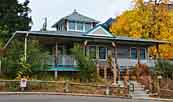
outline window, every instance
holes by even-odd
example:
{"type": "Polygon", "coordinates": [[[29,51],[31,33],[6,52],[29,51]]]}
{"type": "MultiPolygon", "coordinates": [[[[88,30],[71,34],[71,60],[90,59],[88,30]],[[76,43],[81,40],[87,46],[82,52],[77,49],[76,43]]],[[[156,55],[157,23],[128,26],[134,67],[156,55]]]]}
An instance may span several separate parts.
{"type": "Polygon", "coordinates": [[[107,55],[107,48],[103,47],[99,47],[99,59],[106,59],[107,55]]]}
{"type": "Polygon", "coordinates": [[[146,57],[145,50],[146,52],[145,48],[140,48],[140,59],[145,59],[146,57]]]}
{"type": "Polygon", "coordinates": [[[90,30],[92,28],[91,24],[87,24],[86,22],[85,26],[85,30],[86,32],[90,30]]]}
{"type": "Polygon", "coordinates": [[[131,48],[131,58],[133,59],[137,59],[137,49],[135,48],[131,48]]]}
{"type": "Polygon", "coordinates": [[[129,47],[118,47],[117,50],[117,57],[120,58],[128,58],[129,56],[129,47]]]}
{"type": "Polygon", "coordinates": [[[89,46],[89,55],[92,59],[96,59],[96,46],[89,46]]]}
{"type": "Polygon", "coordinates": [[[69,30],[73,30],[74,32],[75,28],[75,22],[69,22],[69,30]]]}
{"type": "Polygon", "coordinates": [[[77,23],[77,30],[79,31],[83,31],[83,23],[77,23]]]}

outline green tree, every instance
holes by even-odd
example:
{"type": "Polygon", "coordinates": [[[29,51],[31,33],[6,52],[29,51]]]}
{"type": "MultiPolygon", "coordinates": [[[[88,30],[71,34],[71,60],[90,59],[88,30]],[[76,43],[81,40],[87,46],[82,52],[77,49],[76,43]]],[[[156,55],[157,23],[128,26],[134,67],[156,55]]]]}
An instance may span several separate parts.
{"type": "Polygon", "coordinates": [[[48,67],[47,63],[48,55],[49,53],[43,49],[39,42],[36,40],[28,40],[27,56],[27,60],[25,62],[24,57],[24,46],[23,42],[18,40],[14,40],[10,46],[9,47],[7,53],[8,57],[7,55],[4,59],[3,68],[4,68],[4,72],[12,78],[14,78],[18,76],[19,75],[26,75],[32,77],[32,75],[35,75],[39,73],[40,72],[46,71],[48,67]]]}
{"type": "Polygon", "coordinates": [[[155,74],[162,75],[164,79],[165,78],[168,78],[173,79],[173,67],[172,69],[173,65],[171,62],[159,60],[156,64],[155,68],[154,72],[155,70],[155,74]]]}
{"type": "MultiPolygon", "coordinates": [[[[8,47],[6,56],[2,60],[2,64],[3,70],[7,75],[11,75],[12,78],[16,77],[19,73],[22,74],[26,74],[28,75],[35,74],[39,71],[41,70],[43,71],[46,67],[45,60],[48,54],[47,52],[43,51],[38,41],[33,40],[29,40],[28,42],[27,61],[23,61],[24,49],[24,43],[23,45],[24,39],[22,38],[15,38],[8,47]]],[[[22,3],[19,3],[18,0],[0,0],[0,43],[0,47],[3,47],[7,41],[11,36],[12,33],[18,30],[22,30],[27,31],[31,29],[30,23],[31,24],[32,23],[31,16],[30,18],[29,14],[31,11],[32,10],[28,7],[29,1],[30,0],[26,0],[22,3]]]]}
{"type": "Polygon", "coordinates": [[[79,71],[80,69],[80,77],[81,81],[86,82],[96,81],[97,77],[96,68],[96,66],[90,57],[86,56],[85,55],[83,50],[79,44],[76,44],[71,50],[75,57],[78,63],[79,71]]]}
{"type": "Polygon", "coordinates": [[[29,30],[32,28],[28,25],[30,24],[32,20],[31,21],[31,17],[29,17],[29,12],[30,14],[31,10],[28,6],[29,2],[29,0],[25,0],[24,3],[19,3],[18,0],[0,0],[0,27],[4,29],[8,29],[9,34],[16,31],[17,30],[29,30]]]}

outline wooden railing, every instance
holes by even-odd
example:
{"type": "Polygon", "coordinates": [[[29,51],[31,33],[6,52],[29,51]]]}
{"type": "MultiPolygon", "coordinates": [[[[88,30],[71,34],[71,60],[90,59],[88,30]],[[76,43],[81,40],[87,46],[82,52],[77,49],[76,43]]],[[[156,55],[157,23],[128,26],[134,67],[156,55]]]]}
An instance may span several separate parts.
{"type": "MultiPolygon", "coordinates": [[[[91,84],[87,83],[79,83],[68,81],[46,81],[32,80],[28,80],[27,83],[27,89],[26,87],[25,91],[30,92],[53,92],[68,93],[72,93],[89,94],[105,95],[120,96],[128,96],[128,88],[117,86],[117,87],[110,85],[101,85],[94,83],[91,84]]],[[[7,92],[5,91],[12,92],[21,91],[20,88],[20,80],[0,80],[0,92],[7,92]]]]}
{"type": "Polygon", "coordinates": [[[70,55],[58,55],[57,57],[53,56],[49,56],[48,60],[47,61],[48,65],[77,65],[77,61],[75,60],[74,56],[70,55]],[[55,61],[56,60],[58,61],[55,61]],[[56,63],[55,64],[55,62],[56,62],[56,63]]]}

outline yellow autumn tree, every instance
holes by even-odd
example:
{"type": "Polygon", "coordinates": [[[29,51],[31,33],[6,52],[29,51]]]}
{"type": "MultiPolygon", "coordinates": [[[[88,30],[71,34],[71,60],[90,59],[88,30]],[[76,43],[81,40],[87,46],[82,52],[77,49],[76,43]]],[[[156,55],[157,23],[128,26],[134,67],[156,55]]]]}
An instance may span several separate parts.
{"type": "MultiPolygon", "coordinates": [[[[144,2],[144,0],[134,0],[134,2],[135,4],[133,9],[125,11],[122,15],[118,16],[114,22],[112,24],[109,29],[114,35],[127,36],[135,38],[140,38],[151,39],[162,40],[173,41],[173,9],[170,8],[169,9],[167,3],[168,5],[169,0],[153,0],[155,1],[150,0],[148,3],[144,2]]],[[[160,50],[161,57],[166,58],[172,58],[173,56],[173,46],[172,46],[168,44],[166,45],[161,45],[159,50],[160,50]]],[[[155,48],[151,48],[150,54],[154,56],[155,56],[156,49],[155,48]]]]}

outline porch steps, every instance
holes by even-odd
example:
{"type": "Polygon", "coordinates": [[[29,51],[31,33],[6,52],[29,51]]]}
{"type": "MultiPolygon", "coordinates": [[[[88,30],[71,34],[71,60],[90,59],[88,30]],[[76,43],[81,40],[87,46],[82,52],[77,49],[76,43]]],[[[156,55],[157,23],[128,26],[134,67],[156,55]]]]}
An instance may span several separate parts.
{"type": "Polygon", "coordinates": [[[139,83],[135,81],[131,82],[134,84],[134,90],[133,95],[132,93],[133,98],[149,98],[149,95],[151,94],[146,94],[148,93],[144,90],[144,86],[139,83]]]}

